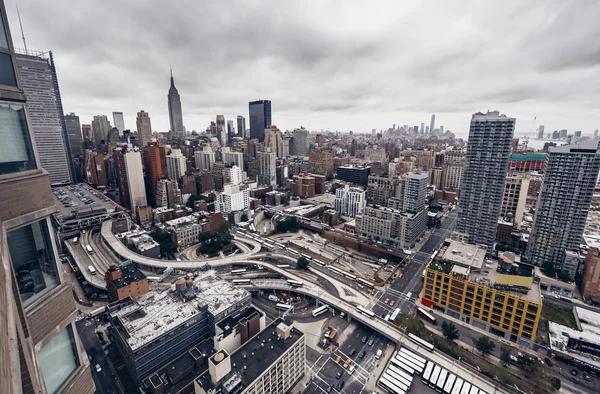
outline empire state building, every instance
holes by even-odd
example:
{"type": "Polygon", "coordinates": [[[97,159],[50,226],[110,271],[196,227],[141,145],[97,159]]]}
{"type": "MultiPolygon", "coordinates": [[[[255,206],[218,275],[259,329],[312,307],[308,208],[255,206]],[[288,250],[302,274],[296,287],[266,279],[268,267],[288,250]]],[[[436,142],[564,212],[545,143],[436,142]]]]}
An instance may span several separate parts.
{"type": "Polygon", "coordinates": [[[175,87],[173,75],[171,69],[171,76],[170,80],[171,82],[168,94],[168,105],[170,124],[170,130],[173,136],[180,138],[185,138],[185,133],[183,125],[181,102],[180,96],[176,87],[175,87]]]}

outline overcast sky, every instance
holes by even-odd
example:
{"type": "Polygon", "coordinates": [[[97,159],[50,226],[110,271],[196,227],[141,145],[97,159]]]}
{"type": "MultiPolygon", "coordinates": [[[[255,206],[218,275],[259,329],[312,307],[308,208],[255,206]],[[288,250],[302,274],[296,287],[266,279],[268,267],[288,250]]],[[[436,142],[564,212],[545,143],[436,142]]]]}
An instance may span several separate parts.
{"type": "MultiPolygon", "coordinates": [[[[90,123],[93,114],[107,114],[112,121],[112,111],[124,111],[127,128],[135,129],[135,113],[143,108],[150,114],[154,131],[168,131],[167,95],[171,63],[182,102],[184,124],[188,130],[204,130],[218,113],[232,120],[238,113],[248,118],[248,100],[272,99],[273,122],[283,130],[301,126],[314,130],[323,129],[362,132],[398,125],[429,124],[431,113],[436,113],[436,123],[461,135],[467,132],[471,113],[495,109],[517,118],[517,134],[529,132],[537,115],[535,127],[544,123],[547,131],[564,128],[590,134],[600,126],[600,2],[589,0],[504,1],[487,4],[483,1],[344,1],[328,2],[306,1],[208,1],[18,0],[28,47],[54,53],[65,112],[78,113],[83,123],[90,123]]],[[[7,0],[6,5],[15,46],[22,47],[15,3],[7,0]]]]}

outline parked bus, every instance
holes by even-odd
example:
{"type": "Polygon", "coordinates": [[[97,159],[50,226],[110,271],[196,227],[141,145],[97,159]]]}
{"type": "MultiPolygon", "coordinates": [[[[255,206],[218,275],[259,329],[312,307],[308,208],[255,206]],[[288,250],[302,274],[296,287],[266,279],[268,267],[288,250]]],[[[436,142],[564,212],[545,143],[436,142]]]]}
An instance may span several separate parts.
{"type": "Polygon", "coordinates": [[[354,281],[356,281],[356,276],[346,272],[343,272],[343,276],[354,281]]]}
{"type": "Polygon", "coordinates": [[[249,279],[236,279],[235,281],[234,279],[232,283],[235,285],[250,284],[251,280],[249,279]]]}
{"type": "Polygon", "coordinates": [[[359,305],[357,308],[358,312],[359,312],[367,316],[372,319],[374,319],[375,315],[372,311],[365,308],[359,305]]]}
{"type": "Polygon", "coordinates": [[[231,270],[231,275],[240,275],[246,273],[247,269],[234,269],[236,270],[231,270]]]}
{"type": "Polygon", "coordinates": [[[397,353],[399,354],[396,355],[396,359],[402,362],[411,368],[418,374],[422,374],[424,367],[424,366],[413,361],[407,356],[404,354],[397,353]]]}
{"type": "Polygon", "coordinates": [[[385,390],[389,393],[396,394],[405,394],[405,391],[391,383],[389,380],[382,376],[379,380],[379,385],[385,390]]]}
{"type": "Polygon", "coordinates": [[[432,314],[428,312],[424,309],[420,307],[418,307],[417,310],[416,309],[418,315],[425,320],[426,320],[432,324],[435,325],[437,324],[437,320],[432,314]]]}
{"type": "Polygon", "coordinates": [[[409,387],[402,382],[397,379],[391,374],[387,371],[385,371],[382,375],[383,379],[384,378],[396,387],[402,390],[404,393],[408,391],[409,387]]]}
{"type": "Polygon", "coordinates": [[[449,372],[445,369],[442,369],[436,383],[436,391],[440,392],[440,394],[443,390],[446,380],[448,373],[449,372]]]}
{"type": "Polygon", "coordinates": [[[390,318],[390,321],[393,323],[396,319],[400,313],[402,311],[398,308],[396,308],[392,314],[390,318]]]}
{"type": "Polygon", "coordinates": [[[279,309],[288,311],[292,309],[293,307],[291,305],[278,303],[277,305],[276,303],[276,308],[279,309]]]}
{"type": "Polygon", "coordinates": [[[469,394],[471,388],[471,384],[465,381],[463,384],[460,394],[469,394]]]}
{"type": "Polygon", "coordinates": [[[284,248],[290,253],[295,254],[293,255],[297,255],[300,254],[296,251],[290,248],[286,248],[288,247],[284,248]]]}
{"type": "Polygon", "coordinates": [[[460,394],[463,384],[463,379],[459,377],[457,377],[451,392],[450,394],[460,394]]]}
{"type": "Polygon", "coordinates": [[[279,268],[286,269],[286,268],[290,268],[290,265],[288,264],[277,264],[279,265],[275,265],[279,268]]]}
{"type": "Polygon", "coordinates": [[[419,356],[406,348],[402,347],[400,350],[400,352],[408,355],[415,359],[424,365],[428,362],[427,361],[425,358],[419,356]]]}
{"type": "Polygon", "coordinates": [[[303,253],[300,253],[300,255],[310,261],[311,259],[312,261],[312,257],[309,256],[303,253]]]}
{"type": "Polygon", "coordinates": [[[395,366],[391,364],[389,365],[388,366],[388,372],[393,374],[398,380],[402,381],[410,388],[412,384],[413,377],[395,366]]]}
{"type": "Polygon", "coordinates": [[[391,361],[391,363],[400,369],[405,371],[410,375],[414,375],[415,372],[413,368],[412,368],[408,365],[402,361],[396,358],[392,358],[391,361]]]}
{"type": "Polygon", "coordinates": [[[293,287],[299,287],[303,286],[303,282],[289,279],[287,280],[287,284],[293,287]]]}
{"type": "Polygon", "coordinates": [[[435,365],[433,362],[429,361],[428,362],[422,375],[422,380],[426,385],[429,380],[433,371],[433,369],[435,365]]]}
{"type": "Polygon", "coordinates": [[[428,384],[430,387],[435,389],[435,386],[436,384],[442,369],[439,365],[435,365],[431,377],[428,382],[428,384]]]}
{"type": "Polygon", "coordinates": [[[361,278],[358,278],[357,281],[361,284],[371,289],[375,288],[373,283],[368,281],[361,278]]]}
{"type": "Polygon", "coordinates": [[[313,317],[315,317],[328,311],[329,307],[328,305],[322,305],[322,306],[315,309],[312,312],[313,317]]]}
{"type": "Polygon", "coordinates": [[[411,333],[409,333],[408,338],[417,344],[425,348],[431,352],[433,352],[434,348],[434,346],[430,343],[418,337],[411,333]]]}
{"type": "Polygon", "coordinates": [[[94,254],[94,252],[90,245],[86,245],[86,249],[87,253],[91,255],[92,254],[94,254]]]}
{"type": "Polygon", "coordinates": [[[313,259],[313,263],[314,262],[321,266],[325,266],[325,263],[317,259],[313,259]]]}
{"type": "Polygon", "coordinates": [[[409,362],[409,364],[412,364],[417,372],[417,373],[421,374],[422,373],[425,366],[425,362],[419,361],[421,360],[416,359],[410,355],[405,353],[398,353],[397,357],[398,356],[399,356],[403,358],[409,362]]]}
{"type": "Polygon", "coordinates": [[[75,245],[79,244],[78,243],[78,237],[74,237],[76,238],[73,238],[72,243],[75,245]]]}
{"type": "Polygon", "coordinates": [[[91,266],[88,266],[88,269],[92,275],[96,275],[97,271],[96,270],[93,266],[89,265],[91,266]]]}
{"type": "Polygon", "coordinates": [[[472,385],[469,394],[479,394],[479,390],[476,386],[472,385]]]}
{"type": "Polygon", "coordinates": [[[452,392],[452,388],[456,380],[456,375],[449,373],[449,375],[443,389],[443,393],[446,394],[451,394],[452,392]]]}

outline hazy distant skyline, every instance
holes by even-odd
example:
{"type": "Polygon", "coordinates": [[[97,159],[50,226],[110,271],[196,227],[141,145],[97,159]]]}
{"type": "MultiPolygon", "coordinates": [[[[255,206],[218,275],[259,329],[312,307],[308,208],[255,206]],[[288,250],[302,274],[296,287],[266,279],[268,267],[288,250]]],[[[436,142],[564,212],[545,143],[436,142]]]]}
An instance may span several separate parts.
{"type": "MultiPolygon", "coordinates": [[[[310,130],[352,131],[363,133],[399,125],[428,124],[432,113],[436,113],[436,128],[441,125],[460,136],[467,136],[471,113],[495,109],[517,119],[516,136],[545,125],[547,134],[556,129],[581,130],[587,136],[600,126],[600,86],[596,81],[600,68],[600,24],[600,2],[572,1],[505,1],[501,5],[479,1],[379,2],[368,3],[316,2],[227,1],[216,3],[188,1],[146,3],[115,1],[32,0],[18,2],[29,49],[53,50],[65,113],[75,112],[83,123],[90,123],[93,115],[123,111],[127,128],[135,129],[135,114],[142,109],[150,114],[154,131],[166,131],[169,127],[167,103],[170,63],[181,98],[186,130],[203,131],[218,113],[233,121],[238,114],[248,118],[248,101],[263,99],[272,100],[273,123],[283,130],[303,126],[310,130]]],[[[6,5],[15,47],[23,47],[14,3],[6,5]]]]}

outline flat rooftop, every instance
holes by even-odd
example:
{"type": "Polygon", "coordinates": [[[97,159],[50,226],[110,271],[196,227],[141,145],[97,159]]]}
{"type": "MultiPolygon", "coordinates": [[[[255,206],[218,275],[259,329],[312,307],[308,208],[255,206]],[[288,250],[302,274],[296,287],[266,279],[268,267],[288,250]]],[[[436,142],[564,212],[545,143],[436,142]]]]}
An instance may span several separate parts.
{"type": "Polygon", "coordinates": [[[211,273],[203,273],[193,279],[193,287],[185,290],[191,293],[187,299],[175,290],[174,284],[168,289],[156,289],[135,299],[132,304],[112,313],[111,316],[120,320],[126,332],[127,342],[132,350],[136,350],[167,332],[184,323],[198,314],[201,308],[207,307],[210,314],[217,315],[242,300],[251,296],[245,289],[235,287],[231,284],[218,279],[211,273]]]}
{"type": "Polygon", "coordinates": [[[134,264],[129,262],[124,262],[120,267],[114,268],[121,271],[121,277],[111,281],[118,290],[119,289],[128,285],[131,283],[139,281],[146,278],[146,277],[134,264]]]}
{"type": "Polygon", "coordinates": [[[570,337],[576,339],[595,345],[600,346],[600,313],[589,310],[579,307],[575,307],[575,312],[579,319],[581,325],[582,331],[576,330],[553,322],[549,322],[549,335],[551,348],[567,353],[572,356],[586,362],[593,364],[600,369],[600,361],[583,351],[573,351],[567,346],[570,337]]]}
{"type": "Polygon", "coordinates": [[[538,283],[533,281],[533,277],[527,276],[513,275],[498,273],[498,262],[494,260],[486,260],[484,264],[480,270],[470,269],[469,281],[472,282],[485,285],[510,294],[516,295],[523,299],[542,304],[541,291],[538,283]]]}
{"type": "Polygon", "coordinates": [[[248,308],[236,315],[228,317],[224,319],[217,324],[225,337],[238,325],[241,320],[246,319],[250,317],[255,314],[257,314],[261,317],[265,314],[251,305],[248,308]]]}
{"type": "MultiPolygon", "coordinates": [[[[253,383],[259,376],[291,347],[304,337],[303,333],[294,328],[287,339],[279,338],[278,340],[277,329],[278,325],[283,324],[289,326],[294,323],[278,318],[269,325],[262,331],[243,345],[231,355],[231,372],[223,381],[227,380],[237,372],[241,378],[241,383],[242,387],[247,387],[253,383]]],[[[195,381],[207,391],[215,386],[211,384],[209,373],[205,373],[195,381]]]]}
{"type": "Polygon", "coordinates": [[[467,268],[481,269],[485,260],[485,256],[487,252],[487,248],[483,246],[468,244],[458,241],[451,241],[447,247],[443,246],[440,250],[441,259],[445,262],[455,264],[467,268]]]}
{"type": "Polygon", "coordinates": [[[66,186],[52,187],[52,191],[54,196],[54,200],[58,211],[54,213],[55,220],[62,222],[84,215],[88,217],[109,212],[114,212],[116,208],[116,204],[106,196],[87,185],[81,184],[75,184],[66,186]]]}

